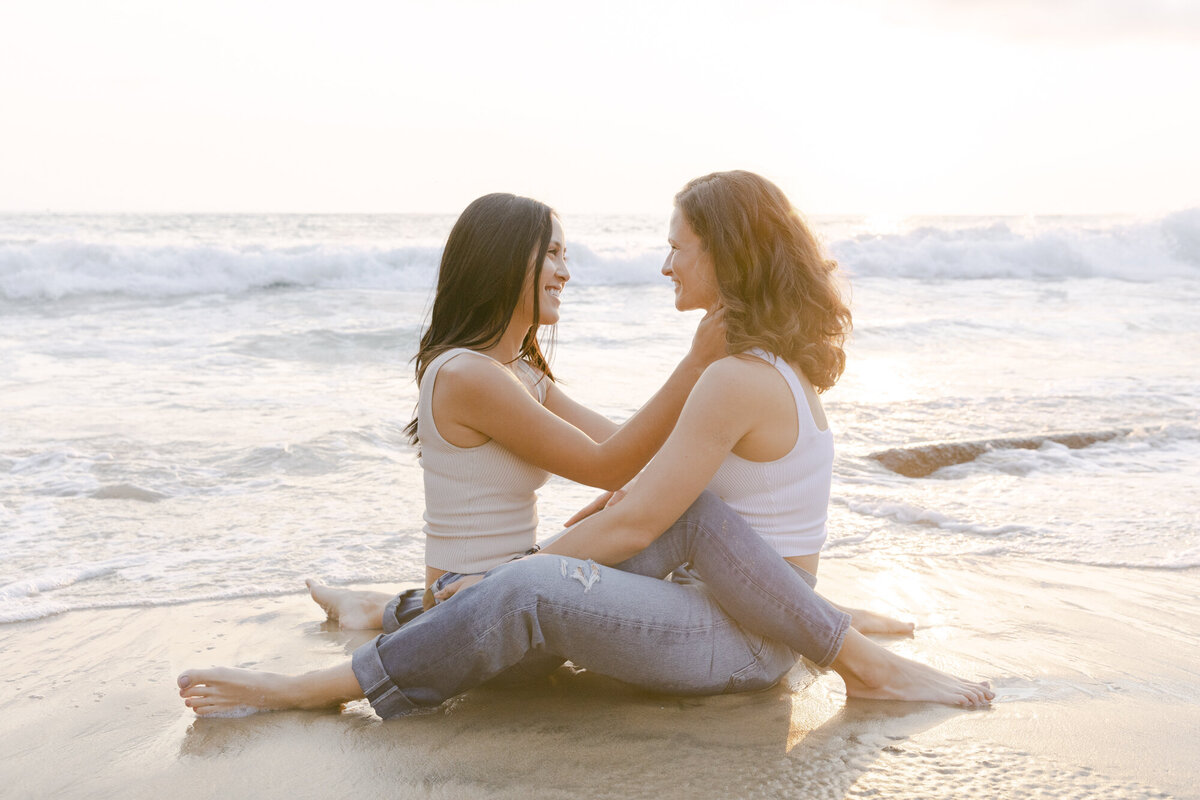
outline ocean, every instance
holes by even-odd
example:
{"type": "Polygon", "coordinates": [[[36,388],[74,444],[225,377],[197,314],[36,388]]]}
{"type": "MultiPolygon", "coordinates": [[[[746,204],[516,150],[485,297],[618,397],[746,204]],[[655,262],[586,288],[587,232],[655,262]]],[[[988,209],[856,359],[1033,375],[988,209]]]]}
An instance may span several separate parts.
{"type": "MultiPolygon", "coordinates": [[[[440,249],[453,215],[86,215],[0,214],[0,623],[33,620],[74,610],[169,605],[201,600],[292,594],[312,575],[336,584],[419,581],[423,575],[420,467],[403,434],[416,398],[411,360],[430,301],[440,249]]],[[[892,565],[915,557],[965,571],[1033,561],[1178,573],[1200,568],[1200,209],[1156,217],[815,217],[810,222],[842,267],[855,321],[844,378],[823,397],[838,446],[826,557],[892,565]],[[872,457],[890,449],[923,463],[928,475],[901,475],[872,457]],[[979,442],[961,464],[937,444],[979,442]],[[1086,434],[1065,445],[1047,434],[1086,434]],[[1015,449],[998,440],[1031,439],[1015,449]]],[[[657,272],[665,252],[666,215],[571,216],[564,219],[571,269],[553,349],[554,368],[569,395],[617,419],[625,418],[650,396],[685,351],[698,316],[674,311],[669,283],[657,272]]],[[[542,532],[548,535],[596,492],[555,478],[541,492],[542,532]]]]}

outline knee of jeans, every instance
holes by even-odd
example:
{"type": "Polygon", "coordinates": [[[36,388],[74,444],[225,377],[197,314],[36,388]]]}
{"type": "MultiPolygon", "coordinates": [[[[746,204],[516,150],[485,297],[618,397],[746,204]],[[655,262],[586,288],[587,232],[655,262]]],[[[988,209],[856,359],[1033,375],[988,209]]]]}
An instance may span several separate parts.
{"type": "Polygon", "coordinates": [[[704,490],[689,508],[685,515],[689,519],[696,522],[703,520],[704,525],[700,526],[711,531],[723,531],[735,523],[741,525],[746,524],[730,506],[709,490],[704,490]]]}
{"type": "Polygon", "coordinates": [[[687,510],[686,515],[692,517],[702,517],[723,516],[730,508],[712,491],[704,490],[687,510]]]}
{"type": "Polygon", "coordinates": [[[502,577],[510,590],[545,598],[551,594],[573,590],[589,593],[601,579],[600,566],[593,561],[576,559],[552,554],[537,554],[510,563],[494,570],[495,577],[502,577]]]}
{"type": "Polygon", "coordinates": [[[532,555],[497,567],[490,571],[486,580],[482,584],[491,584],[493,592],[499,593],[507,600],[514,600],[521,596],[534,594],[551,579],[557,557],[542,555],[532,555]]]}

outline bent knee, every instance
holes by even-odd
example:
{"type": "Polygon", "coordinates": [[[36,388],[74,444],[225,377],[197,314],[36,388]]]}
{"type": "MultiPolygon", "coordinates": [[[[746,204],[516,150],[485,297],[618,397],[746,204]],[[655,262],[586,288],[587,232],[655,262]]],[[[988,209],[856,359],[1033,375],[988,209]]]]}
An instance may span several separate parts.
{"type": "Polygon", "coordinates": [[[585,560],[553,554],[536,554],[498,567],[488,575],[489,582],[494,577],[503,581],[503,585],[510,591],[521,592],[535,592],[543,596],[568,589],[576,589],[588,593],[602,578],[601,566],[589,559],[585,560]]]}
{"type": "Polygon", "coordinates": [[[722,500],[712,491],[704,490],[685,512],[685,517],[697,520],[706,520],[710,521],[723,519],[736,514],[731,507],[722,500]]]}

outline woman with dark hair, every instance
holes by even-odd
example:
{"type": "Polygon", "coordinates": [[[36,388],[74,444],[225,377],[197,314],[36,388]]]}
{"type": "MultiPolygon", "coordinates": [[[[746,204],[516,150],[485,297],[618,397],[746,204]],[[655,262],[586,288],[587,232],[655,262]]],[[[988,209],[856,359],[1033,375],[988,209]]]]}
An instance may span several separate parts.
{"type": "MultiPolygon", "coordinates": [[[[660,390],[643,408],[620,426],[572,401],[558,386],[538,342],[539,327],[558,323],[561,291],[570,278],[562,224],[550,207],[529,198],[497,193],[474,200],[454,224],[443,252],[431,316],[415,359],[419,395],[417,415],[405,431],[420,449],[425,491],[426,585],[447,572],[466,574],[485,571],[535,547],[538,522],[535,491],[554,473],[587,485],[615,490],[634,476],[665,441],[690,390],[707,365],[726,353],[719,312],[710,313],[700,324],[690,350],[660,390]]],[[[346,628],[379,628],[388,595],[339,589],[308,582],[315,599],[346,628]]]]}
{"type": "MultiPolygon", "coordinates": [[[[781,192],[756,174],[735,171],[693,180],[677,197],[670,233],[671,253],[662,271],[675,283],[677,308],[725,309],[727,355],[709,366],[694,387],[670,436],[620,502],[591,515],[542,549],[488,570],[486,577],[457,578],[480,569],[447,567],[435,584],[443,601],[425,614],[357,649],[350,664],[297,676],[224,669],[186,671],[180,677],[181,694],[198,715],[218,715],[265,708],[324,707],[365,696],[383,718],[435,704],[509,670],[543,672],[570,658],[575,664],[649,689],[696,694],[761,688],[775,683],[801,655],[842,675],[849,696],[981,705],[994,696],[987,685],[963,680],[885,651],[850,627],[850,617],[816,595],[811,586],[824,531],[832,466],[832,438],[817,396],[840,376],[849,315],[832,282],[833,267],[781,192]],[[685,564],[704,582],[694,587],[660,579],[685,564]]],[[[555,227],[543,262],[532,248],[534,282],[528,282],[509,325],[494,347],[454,361],[475,369],[444,384],[432,372],[449,350],[430,360],[422,378],[422,404],[428,383],[431,403],[417,409],[425,469],[435,442],[465,449],[499,443],[518,460],[610,489],[626,481],[639,451],[630,427],[654,430],[660,414],[668,416],[677,385],[688,381],[676,376],[641,412],[581,458],[560,448],[575,435],[545,424],[544,414],[599,424],[568,406],[544,371],[536,382],[549,384],[543,407],[528,392],[495,416],[437,402],[445,387],[448,397],[476,384],[475,403],[505,389],[478,354],[490,352],[499,367],[515,362],[532,323],[557,316],[557,291],[566,279],[565,267],[551,270],[555,227]],[[614,438],[621,458],[600,452],[614,438]],[[544,435],[559,436],[555,443],[535,441],[544,435]]],[[[469,536],[457,536],[444,552],[463,556],[469,536]]]]}

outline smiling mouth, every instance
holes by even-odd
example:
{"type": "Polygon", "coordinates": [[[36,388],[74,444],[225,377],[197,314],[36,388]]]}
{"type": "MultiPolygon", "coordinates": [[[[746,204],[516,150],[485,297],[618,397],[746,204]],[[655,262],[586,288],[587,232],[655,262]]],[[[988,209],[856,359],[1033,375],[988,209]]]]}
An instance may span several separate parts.
{"type": "Polygon", "coordinates": [[[555,298],[560,298],[562,291],[562,287],[551,286],[547,286],[545,289],[546,293],[555,298]]]}

